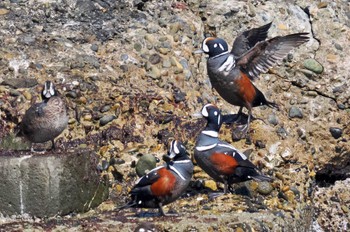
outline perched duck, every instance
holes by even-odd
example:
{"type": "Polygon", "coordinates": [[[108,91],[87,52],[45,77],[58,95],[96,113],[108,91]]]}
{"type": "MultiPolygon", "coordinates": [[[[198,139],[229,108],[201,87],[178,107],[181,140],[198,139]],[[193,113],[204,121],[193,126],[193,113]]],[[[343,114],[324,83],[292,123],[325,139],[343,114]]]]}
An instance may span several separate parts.
{"type": "Polygon", "coordinates": [[[212,85],[223,99],[233,105],[240,107],[238,114],[240,117],[244,106],[248,111],[248,118],[246,126],[242,128],[242,137],[246,135],[249,130],[253,107],[265,105],[274,108],[278,108],[277,104],[267,100],[264,95],[252,82],[254,80],[259,77],[259,73],[265,73],[272,67],[285,57],[292,49],[297,47],[309,40],[308,33],[299,33],[283,36],[279,36],[266,40],[271,23],[266,24],[266,25],[248,30],[238,35],[233,44],[231,52],[225,40],[220,38],[212,37],[205,38],[202,43],[201,49],[193,53],[204,53],[208,55],[207,64],[207,72],[212,85]]]}
{"type": "Polygon", "coordinates": [[[234,183],[241,182],[253,179],[259,181],[270,181],[273,179],[261,174],[260,174],[255,165],[248,160],[246,156],[230,144],[219,139],[218,136],[219,131],[222,124],[222,116],[220,110],[214,105],[208,104],[203,107],[201,113],[207,120],[207,124],[206,126],[197,139],[194,153],[194,157],[199,167],[203,169],[206,173],[216,181],[224,183],[224,193],[228,193],[229,188],[234,183]]]}
{"type": "Polygon", "coordinates": [[[170,143],[170,147],[168,153],[165,157],[166,163],[162,166],[160,166],[152,170],[137,181],[130,193],[131,197],[131,201],[117,210],[121,210],[127,208],[159,208],[159,213],[163,216],[168,216],[169,214],[164,213],[162,206],[171,203],[180,197],[186,190],[190,182],[193,172],[193,166],[192,162],[188,156],[184,145],[179,141],[175,140],[170,143]]]}
{"type": "MultiPolygon", "coordinates": [[[[41,95],[42,95],[42,102],[32,105],[26,112],[24,116],[20,125],[20,131],[22,135],[31,142],[34,143],[43,143],[48,141],[52,141],[52,149],[56,148],[55,147],[54,139],[61,134],[68,124],[68,119],[65,102],[59,97],[55,88],[51,81],[46,81],[43,88],[41,95]]],[[[34,152],[33,143],[30,149],[34,152]]]]}

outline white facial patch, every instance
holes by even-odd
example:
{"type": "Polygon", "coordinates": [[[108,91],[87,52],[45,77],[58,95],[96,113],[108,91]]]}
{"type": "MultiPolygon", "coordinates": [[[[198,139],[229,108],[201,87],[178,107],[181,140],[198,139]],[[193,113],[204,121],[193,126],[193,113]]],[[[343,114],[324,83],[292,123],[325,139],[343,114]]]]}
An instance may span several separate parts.
{"type": "MultiPolygon", "coordinates": [[[[216,42],[214,45],[214,47],[215,49],[218,45],[216,42]]],[[[221,45],[221,44],[220,43],[220,45],[221,45]]]]}
{"type": "Polygon", "coordinates": [[[208,104],[204,106],[202,110],[202,112],[201,112],[204,117],[208,117],[209,115],[208,110],[207,112],[207,107],[211,105],[212,104],[208,104]]]}
{"type": "Polygon", "coordinates": [[[174,144],[174,150],[175,154],[179,154],[180,152],[177,146],[177,141],[175,141],[174,144]]]}
{"type": "Polygon", "coordinates": [[[207,39],[205,39],[202,44],[202,50],[205,52],[209,52],[209,48],[206,43],[207,41],[207,39]]]}
{"type": "Polygon", "coordinates": [[[221,115],[219,115],[218,118],[218,125],[220,125],[221,117],[221,115]]]}
{"type": "Polygon", "coordinates": [[[54,89],[53,84],[51,81],[50,84],[49,91],[52,96],[55,94],[55,93],[54,89]]]}
{"type": "Polygon", "coordinates": [[[219,42],[219,47],[224,51],[225,50],[224,46],[220,43],[219,42]]]}

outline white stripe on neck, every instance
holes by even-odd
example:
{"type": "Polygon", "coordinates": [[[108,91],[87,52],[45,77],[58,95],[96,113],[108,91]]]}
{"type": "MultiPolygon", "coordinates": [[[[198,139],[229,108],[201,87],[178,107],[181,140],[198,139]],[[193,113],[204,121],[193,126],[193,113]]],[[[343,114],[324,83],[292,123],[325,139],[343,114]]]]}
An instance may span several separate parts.
{"type": "Polygon", "coordinates": [[[209,58],[211,59],[216,58],[229,53],[229,51],[225,51],[227,52],[224,52],[212,57],[209,58]]]}
{"type": "Polygon", "coordinates": [[[217,143],[214,144],[205,146],[198,146],[195,148],[199,151],[204,151],[209,150],[217,146],[217,143]]]}
{"type": "Polygon", "coordinates": [[[188,163],[192,161],[190,160],[181,160],[177,161],[173,161],[173,163],[178,164],[184,163],[188,163]]]}
{"type": "Polygon", "coordinates": [[[213,137],[217,138],[218,136],[218,132],[216,131],[209,131],[203,130],[205,131],[200,132],[211,137],[213,137]]]}
{"type": "Polygon", "coordinates": [[[174,171],[181,179],[186,180],[182,174],[174,167],[171,165],[169,165],[170,169],[174,171]]]}

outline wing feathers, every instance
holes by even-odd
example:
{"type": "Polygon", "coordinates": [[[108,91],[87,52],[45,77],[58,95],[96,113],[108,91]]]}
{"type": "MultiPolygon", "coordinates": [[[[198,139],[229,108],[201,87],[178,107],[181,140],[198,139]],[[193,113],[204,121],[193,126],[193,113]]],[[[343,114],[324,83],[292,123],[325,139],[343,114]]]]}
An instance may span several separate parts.
{"type": "Polygon", "coordinates": [[[308,33],[297,33],[281,37],[281,36],[276,37],[269,40],[257,43],[252,49],[245,53],[237,59],[237,65],[240,65],[249,75],[252,80],[258,77],[260,73],[264,73],[268,71],[274,65],[285,57],[290,51],[304,43],[309,40],[308,33]]]}

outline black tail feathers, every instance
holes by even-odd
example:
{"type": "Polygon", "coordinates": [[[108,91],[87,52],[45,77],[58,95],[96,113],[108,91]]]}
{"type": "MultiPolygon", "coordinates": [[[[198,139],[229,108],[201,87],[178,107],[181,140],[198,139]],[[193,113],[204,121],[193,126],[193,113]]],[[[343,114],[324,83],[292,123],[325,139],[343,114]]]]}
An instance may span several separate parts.
{"type": "Polygon", "coordinates": [[[277,106],[279,105],[273,102],[267,101],[266,99],[266,104],[267,106],[275,109],[280,110],[279,106],[277,106]]]}

